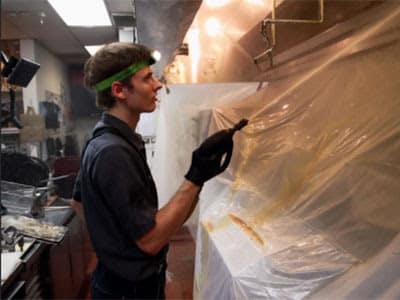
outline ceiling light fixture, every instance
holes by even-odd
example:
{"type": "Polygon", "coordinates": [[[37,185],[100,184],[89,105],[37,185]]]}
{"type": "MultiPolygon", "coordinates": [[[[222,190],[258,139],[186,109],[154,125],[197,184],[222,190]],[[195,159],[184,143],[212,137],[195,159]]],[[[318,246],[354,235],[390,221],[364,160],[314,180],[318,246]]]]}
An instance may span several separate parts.
{"type": "Polygon", "coordinates": [[[46,16],[47,15],[43,12],[40,12],[39,15],[39,21],[42,26],[44,24],[44,20],[46,16]]]}
{"type": "Polygon", "coordinates": [[[87,52],[92,56],[102,47],[105,45],[89,45],[91,46],[87,45],[89,46],[84,46],[87,52]]]}
{"type": "Polygon", "coordinates": [[[54,9],[68,26],[81,26],[85,27],[100,26],[111,26],[112,24],[107,10],[103,0],[86,0],[82,1],[72,0],[48,0],[48,1],[54,9]]]}

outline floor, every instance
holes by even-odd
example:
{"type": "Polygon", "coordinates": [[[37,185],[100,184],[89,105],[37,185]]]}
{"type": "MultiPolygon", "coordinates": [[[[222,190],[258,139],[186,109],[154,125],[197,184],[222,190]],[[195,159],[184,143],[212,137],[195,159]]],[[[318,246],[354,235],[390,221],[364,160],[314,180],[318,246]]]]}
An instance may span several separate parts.
{"type": "Polygon", "coordinates": [[[194,262],[195,246],[192,237],[186,227],[184,227],[171,239],[170,248],[168,256],[168,266],[167,275],[166,296],[167,299],[193,299],[193,289],[194,267],[194,262]]]}
{"type": "MultiPolygon", "coordinates": [[[[171,239],[168,257],[167,283],[166,286],[166,299],[193,299],[193,286],[194,264],[195,245],[191,236],[186,227],[182,227],[176,235],[171,239]]],[[[90,299],[90,287],[89,282],[90,274],[93,270],[96,264],[96,258],[92,248],[89,242],[85,242],[84,246],[86,259],[89,263],[86,272],[86,279],[79,294],[81,299],[90,299]]]]}

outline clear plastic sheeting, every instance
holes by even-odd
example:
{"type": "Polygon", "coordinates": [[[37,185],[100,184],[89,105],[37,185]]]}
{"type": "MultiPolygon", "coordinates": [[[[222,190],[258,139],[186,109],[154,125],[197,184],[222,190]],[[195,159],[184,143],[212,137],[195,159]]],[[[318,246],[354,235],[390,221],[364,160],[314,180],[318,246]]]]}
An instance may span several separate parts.
{"type": "MultiPolygon", "coordinates": [[[[166,158],[171,161],[188,161],[184,136],[190,134],[199,142],[206,136],[197,128],[208,128],[208,134],[229,127],[242,118],[250,119],[249,125],[234,136],[235,146],[232,161],[227,171],[205,185],[200,195],[196,251],[194,292],[197,299],[301,299],[305,298],[326,299],[400,299],[400,234],[400,6],[394,4],[374,21],[346,34],[336,43],[297,59],[276,72],[266,87],[239,101],[216,105],[210,121],[202,118],[198,102],[193,103],[189,118],[181,107],[183,101],[171,102],[168,109],[173,121],[166,123],[164,142],[182,140],[166,158]]],[[[186,170],[178,162],[176,166],[169,165],[167,178],[172,180],[186,170]]],[[[190,107],[191,96],[187,95],[185,106],[190,107]]],[[[205,100],[212,89],[200,94],[205,100]]]]}
{"type": "Polygon", "coordinates": [[[160,101],[157,124],[155,150],[153,170],[154,178],[157,185],[158,195],[160,206],[165,205],[182,183],[183,177],[189,168],[191,160],[192,152],[201,142],[208,135],[212,109],[216,105],[220,105],[236,101],[255,93],[258,89],[262,87],[262,83],[236,83],[232,84],[208,84],[186,85],[178,84],[174,85],[170,85],[159,92],[159,97],[160,101]]]}

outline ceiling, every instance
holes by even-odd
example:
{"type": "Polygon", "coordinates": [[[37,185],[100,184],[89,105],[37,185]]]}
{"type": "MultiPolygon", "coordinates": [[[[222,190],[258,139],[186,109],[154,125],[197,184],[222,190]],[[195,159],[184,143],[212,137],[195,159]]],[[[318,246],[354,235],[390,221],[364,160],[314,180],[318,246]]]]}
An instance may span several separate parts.
{"type": "MultiPolygon", "coordinates": [[[[233,41],[238,49],[249,57],[253,57],[265,50],[265,43],[260,34],[260,21],[267,16],[270,10],[271,1],[263,0],[219,0],[104,0],[114,25],[110,27],[68,27],[64,23],[46,0],[1,0],[1,40],[35,39],[43,46],[55,54],[68,64],[82,64],[89,56],[83,45],[95,45],[118,41],[118,28],[136,25],[138,42],[151,48],[159,50],[163,55],[161,61],[153,67],[156,76],[162,75],[165,66],[173,60],[174,52],[181,44],[188,29],[195,25],[200,28],[210,16],[218,17],[223,25],[224,31],[224,38],[210,39],[203,43],[205,58],[209,60],[210,52],[216,42],[224,45],[233,41]]],[[[299,24],[295,26],[282,24],[277,27],[277,45],[274,54],[281,53],[323,31],[385,1],[386,0],[324,0],[325,12],[325,19],[323,23],[317,25],[299,24]]],[[[276,0],[279,5],[276,14],[282,18],[315,18],[318,5],[318,0],[276,0]]],[[[246,65],[245,70],[254,67],[252,61],[250,68],[246,65]]]]}
{"type": "Polygon", "coordinates": [[[113,27],[68,27],[57,14],[46,0],[1,0],[1,40],[35,39],[43,46],[59,57],[68,64],[82,64],[89,56],[83,45],[97,45],[112,42],[118,40],[118,28],[124,26],[135,26],[134,16],[136,11],[136,22],[138,41],[152,48],[158,49],[164,56],[158,66],[156,73],[168,63],[174,50],[179,46],[201,3],[201,0],[162,0],[158,1],[150,0],[105,0],[109,13],[112,17],[113,27]]]}

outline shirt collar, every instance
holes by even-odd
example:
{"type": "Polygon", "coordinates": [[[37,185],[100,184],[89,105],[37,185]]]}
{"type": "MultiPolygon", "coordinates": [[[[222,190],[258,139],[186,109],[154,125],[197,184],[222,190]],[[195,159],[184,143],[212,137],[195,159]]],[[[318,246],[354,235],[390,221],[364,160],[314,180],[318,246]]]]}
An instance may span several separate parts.
{"type": "Polygon", "coordinates": [[[120,119],[108,113],[104,112],[102,115],[101,120],[96,126],[96,128],[101,127],[112,127],[116,129],[126,138],[134,142],[134,143],[139,149],[143,148],[143,140],[140,134],[137,134],[134,130],[129,127],[127,123],[126,123],[120,119]]]}

